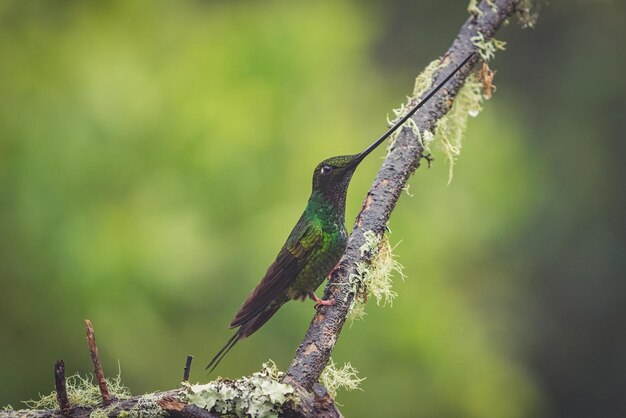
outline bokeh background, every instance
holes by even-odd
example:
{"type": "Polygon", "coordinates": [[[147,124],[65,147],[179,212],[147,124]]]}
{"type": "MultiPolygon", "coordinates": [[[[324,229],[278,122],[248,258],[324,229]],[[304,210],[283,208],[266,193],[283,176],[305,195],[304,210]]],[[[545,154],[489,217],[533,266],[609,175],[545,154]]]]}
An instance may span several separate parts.
{"type": "MultiPolygon", "coordinates": [[[[52,390],[52,363],[62,357],[69,372],[90,373],[82,319],[94,321],[106,373],[115,375],[120,364],[123,382],[139,393],[177,386],[186,354],[196,355],[192,380],[207,381],[203,366],[229,336],[228,322],[249,290],[257,283],[298,218],[309,194],[312,168],[325,157],[361,150],[386,128],[385,118],[411,91],[415,74],[447,48],[466,16],[466,0],[300,2],[272,1],[122,1],[96,2],[4,0],[0,2],[0,354],[0,403],[20,407],[20,401],[52,390]]],[[[471,119],[452,185],[446,186],[448,169],[440,154],[430,170],[420,168],[391,218],[391,239],[408,278],[394,285],[399,295],[392,308],[367,307],[367,318],[344,329],[333,357],[338,364],[349,361],[361,372],[363,390],[338,394],[348,417],[626,417],[626,313],[625,200],[626,110],[623,49],[626,33],[624,1],[576,1],[543,2],[536,29],[522,30],[514,20],[498,34],[509,46],[495,61],[497,93],[477,119],[471,119]]],[[[256,371],[269,357],[285,370],[312,317],[312,303],[286,305],[266,327],[234,349],[217,371],[233,378],[256,371]]],[[[380,152],[360,167],[350,188],[347,218],[349,226],[380,163],[380,152]]]]}

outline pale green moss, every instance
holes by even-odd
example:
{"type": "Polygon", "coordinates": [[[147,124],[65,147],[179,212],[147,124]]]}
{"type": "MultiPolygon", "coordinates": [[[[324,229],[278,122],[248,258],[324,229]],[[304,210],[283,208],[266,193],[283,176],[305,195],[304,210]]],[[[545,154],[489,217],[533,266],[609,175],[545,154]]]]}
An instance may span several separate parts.
{"type": "Polygon", "coordinates": [[[422,72],[416,77],[413,90],[412,97],[416,99],[420,98],[424,94],[429,91],[432,86],[433,77],[434,73],[438,70],[441,64],[441,60],[433,60],[428,64],[422,72]]]}
{"type": "Polygon", "coordinates": [[[469,13],[473,15],[478,16],[482,15],[482,13],[478,7],[477,6],[478,0],[470,0],[467,9],[468,13],[469,13]]]}
{"type": "Polygon", "coordinates": [[[346,319],[350,321],[350,327],[353,325],[354,321],[359,321],[364,320],[364,318],[367,314],[365,310],[365,303],[361,300],[357,299],[362,296],[356,295],[351,304],[350,308],[346,317],[346,319]]]}
{"type": "Polygon", "coordinates": [[[393,250],[386,235],[383,235],[379,243],[376,256],[373,258],[369,267],[369,273],[365,280],[366,291],[376,300],[377,304],[382,306],[391,305],[397,294],[392,288],[393,284],[392,278],[395,272],[404,280],[403,266],[398,261],[394,259],[393,250]]]}
{"type": "MultiPolygon", "coordinates": [[[[413,108],[403,104],[398,108],[392,110],[397,117],[392,121],[388,119],[389,126],[392,126],[409,112],[413,108]]],[[[412,118],[409,118],[403,125],[403,127],[408,127],[419,139],[421,136],[418,126],[412,118]]],[[[395,130],[389,138],[389,141],[387,147],[387,153],[389,154],[402,130],[401,128],[395,130]]],[[[413,99],[409,98],[408,99],[410,105],[413,99]]]]}
{"type": "Polygon", "coordinates": [[[474,37],[470,38],[471,41],[478,49],[479,54],[484,61],[488,61],[493,58],[498,50],[506,50],[506,42],[498,40],[494,38],[487,40],[481,32],[478,32],[474,37]]]}
{"type": "MultiPolygon", "coordinates": [[[[139,398],[133,408],[127,411],[123,411],[119,413],[118,418],[141,418],[156,417],[164,415],[163,411],[160,407],[157,402],[160,398],[160,395],[150,394],[146,394],[139,398]]],[[[119,405],[115,402],[105,407],[101,407],[90,413],[90,418],[108,418],[110,413],[119,405]]]]}
{"type": "Polygon", "coordinates": [[[429,153],[431,152],[430,145],[433,141],[435,138],[435,136],[432,132],[428,130],[424,130],[424,131],[420,138],[421,144],[423,148],[425,153],[429,153]]]}
{"type": "MultiPolygon", "coordinates": [[[[424,153],[431,153],[432,144],[437,141],[446,159],[449,163],[449,184],[453,176],[454,164],[461,151],[462,135],[467,123],[467,116],[476,116],[480,111],[483,98],[481,94],[481,83],[476,75],[470,75],[457,95],[449,112],[437,122],[435,133],[428,130],[421,131],[413,119],[409,119],[404,126],[409,127],[423,148],[424,153]]],[[[396,117],[393,121],[387,120],[390,125],[394,123],[401,118],[415,105],[418,98],[431,89],[433,76],[436,71],[441,69],[441,60],[435,60],[430,63],[416,79],[412,97],[407,104],[403,104],[397,109],[392,110],[396,117]]],[[[472,38],[480,53],[486,57],[492,57],[496,50],[504,48],[504,43],[494,39],[487,42],[480,32],[476,37],[472,38]]],[[[400,129],[391,136],[388,151],[392,148],[400,132],[400,129]]],[[[363,312],[356,309],[355,313],[363,312]]]]}
{"type": "Polygon", "coordinates": [[[361,382],[365,380],[365,378],[358,378],[358,371],[352,366],[350,362],[346,363],[339,369],[331,358],[328,364],[320,376],[320,382],[327,390],[330,395],[335,398],[339,389],[348,390],[346,391],[359,390],[363,390],[359,387],[361,382]]]}
{"type": "MultiPolygon", "coordinates": [[[[418,139],[419,142],[422,143],[420,130],[414,120],[410,117],[403,125],[403,127],[408,127],[418,139]]],[[[390,153],[394,145],[402,130],[403,129],[397,129],[389,138],[389,142],[387,148],[387,156],[390,153]]],[[[399,117],[395,120],[398,120],[404,116],[407,109],[404,104],[398,109],[393,109],[394,113],[399,117]]]]}
{"type": "Polygon", "coordinates": [[[279,382],[284,374],[278,371],[274,363],[272,361],[263,364],[262,370],[249,377],[244,377],[238,380],[219,379],[204,385],[187,385],[188,389],[187,400],[191,403],[203,408],[223,414],[230,413],[242,418],[249,416],[253,418],[262,417],[277,417],[280,408],[289,394],[293,393],[293,388],[289,385],[279,382]]]}
{"type": "Polygon", "coordinates": [[[458,93],[451,108],[446,115],[437,122],[435,138],[438,142],[445,157],[449,164],[449,175],[448,184],[452,181],[454,170],[454,165],[461,151],[463,134],[466,128],[467,122],[469,116],[476,117],[482,109],[481,105],[483,100],[482,87],[482,83],[478,74],[474,73],[467,77],[466,81],[458,93]]]}
{"type": "MultiPolygon", "coordinates": [[[[428,64],[422,72],[416,77],[412,96],[407,98],[407,103],[402,103],[399,108],[393,110],[395,117],[393,120],[387,119],[389,126],[392,126],[409,112],[417,103],[420,97],[429,91],[432,86],[433,74],[440,68],[441,64],[440,60],[434,60],[428,64]]],[[[412,118],[407,120],[403,126],[410,128],[423,146],[422,135],[415,121],[412,118]]],[[[402,129],[398,129],[391,135],[387,149],[389,153],[392,148],[402,129]]]]}
{"type": "MultiPolygon", "coordinates": [[[[470,0],[467,9],[468,12],[473,15],[478,16],[482,15],[482,11],[478,8],[478,0],[470,0]]],[[[487,4],[490,6],[491,10],[495,13],[498,11],[497,6],[494,1],[495,0],[486,0],[487,4]]]]}
{"type": "Polygon", "coordinates": [[[353,273],[349,276],[348,281],[354,295],[346,318],[350,321],[351,325],[357,320],[363,320],[366,314],[365,310],[365,306],[367,295],[367,288],[365,283],[365,279],[369,273],[369,266],[364,262],[357,262],[356,267],[356,273],[353,273]]]}
{"type": "Polygon", "coordinates": [[[392,278],[395,272],[404,280],[403,267],[399,262],[394,259],[393,250],[386,235],[381,236],[372,231],[365,231],[364,236],[365,243],[360,247],[361,255],[368,254],[371,258],[370,263],[360,262],[356,264],[356,273],[350,274],[349,281],[355,294],[347,318],[352,321],[364,319],[365,311],[364,305],[367,299],[373,297],[378,305],[391,305],[397,294],[392,288],[393,284],[392,278]]]}
{"type": "MultiPolygon", "coordinates": [[[[90,414],[90,418],[106,418],[118,406],[118,402],[114,402],[104,407],[100,406],[102,401],[100,391],[92,376],[84,377],[78,374],[67,377],[66,384],[69,404],[77,406],[96,407],[90,414]]],[[[157,403],[159,396],[153,394],[149,394],[141,397],[132,410],[120,413],[120,417],[136,418],[145,417],[157,417],[163,412],[157,403]]],[[[110,379],[106,379],[109,392],[116,401],[124,400],[130,398],[131,394],[129,389],[121,383],[121,372],[117,377],[110,379]]],[[[31,409],[58,409],[58,405],[55,391],[47,395],[40,396],[40,399],[25,401],[24,404],[31,409]]]]}
{"type": "MultiPolygon", "coordinates": [[[[450,111],[436,123],[435,133],[428,130],[421,131],[413,119],[409,119],[404,125],[410,129],[421,145],[424,153],[431,153],[432,144],[437,141],[441,150],[449,164],[448,185],[454,176],[454,165],[461,151],[463,134],[466,128],[468,116],[477,116],[482,109],[481,105],[484,98],[482,94],[483,86],[478,74],[471,74],[468,78],[456,96],[450,111]]],[[[410,111],[421,96],[431,89],[434,73],[442,68],[441,60],[435,60],[428,64],[424,71],[416,77],[413,96],[409,98],[407,103],[393,110],[395,118],[387,121],[391,126],[410,111]]],[[[472,40],[482,58],[486,61],[494,57],[497,50],[504,50],[506,43],[493,38],[489,40],[485,39],[483,34],[479,32],[472,40]]],[[[399,128],[390,138],[388,149],[389,154],[401,132],[399,128]]],[[[357,319],[362,317],[363,309],[355,309],[353,318],[357,319]]],[[[367,271],[370,267],[360,266],[363,272],[367,271]]],[[[495,7],[495,3],[489,2],[490,6],[495,7]]],[[[475,2],[470,2],[470,6],[475,6],[475,2]]]]}
{"type": "Polygon", "coordinates": [[[128,411],[127,417],[131,418],[154,417],[164,414],[157,402],[160,398],[159,395],[152,394],[148,394],[141,397],[138,401],[134,408],[128,411]]]}
{"type": "Polygon", "coordinates": [[[108,418],[109,413],[115,408],[115,405],[109,405],[108,407],[100,408],[96,409],[90,413],[89,418],[108,418]]]}
{"type": "Polygon", "coordinates": [[[363,245],[359,248],[361,257],[366,254],[375,255],[380,245],[381,240],[381,236],[375,232],[370,230],[369,231],[365,231],[363,235],[364,241],[363,245]]]}
{"type": "MultiPolygon", "coordinates": [[[[69,403],[72,405],[87,406],[96,406],[101,403],[101,396],[99,388],[93,381],[93,376],[84,377],[78,374],[67,377],[66,384],[69,403]]],[[[40,395],[40,399],[36,400],[23,401],[26,406],[32,409],[54,409],[58,408],[56,393],[54,391],[47,395],[40,395]]],[[[131,396],[130,390],[121,383],[121,377],[118,373],[118,376],[112,379],[106,379],[109,391],[112,397],[120,400],[127,399],[131,396]]]]}

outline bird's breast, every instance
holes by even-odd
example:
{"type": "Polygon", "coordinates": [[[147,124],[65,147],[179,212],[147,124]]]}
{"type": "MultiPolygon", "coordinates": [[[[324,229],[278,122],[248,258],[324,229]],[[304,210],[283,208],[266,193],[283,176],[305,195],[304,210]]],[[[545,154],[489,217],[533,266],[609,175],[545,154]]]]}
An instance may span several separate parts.
{"type": "Polygon", "coordinates": [[[347,243],[347,234],[344,226],[335,224],[331,231],[324,231],[322,248],[312,254],[293,283],[288,289],[288,295],[290,299],[296,299],[306,297],[308,293],[316,290],[324,281],[328,275],[340,260],[345,251],[347,243]]]}

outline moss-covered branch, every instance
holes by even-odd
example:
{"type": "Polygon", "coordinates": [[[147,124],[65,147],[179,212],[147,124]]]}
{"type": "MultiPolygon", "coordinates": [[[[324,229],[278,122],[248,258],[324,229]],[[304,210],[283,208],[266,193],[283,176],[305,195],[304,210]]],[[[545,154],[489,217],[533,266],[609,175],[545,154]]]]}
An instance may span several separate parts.
{"type": "MultiPolygon", "coordinates": [[[[333,298],[337,303],[322,308],[316,313],[289,369],[285,381],[311,388],[319,379],[330,358],[331,353],[348,315],[358,290],[351,284],[351,278],[363,276],[363,266],[371,264],[376,252],[361,251],[367,238],[371,240],[372,234],[381,239],[386,229],[388,221],[399,197],[406,186],[409,176],[419,167],[424,151],[424,138],[432,139],[441,126],[447,126],[446,130],[450,131],[450,121],[445,118],[468,78],[472,66],[468,65],[449,81],[448,86],[433,97],[401,130],[392,142],[389,153],[364,201],[348,243],[348,248],[340,263],[341,267],[334,272],[325,290],[325,298],[333,298]]],[[[478,53],[470,64],[475,64],[481,55],[492,54],[504,45],[495,42],[493,36],[500,26],[520,8],[529,6],[526,0],[484,0],[477,4],[471,4],[472,15],[464,24],[452,45],[435,66],[430,64],[430,85],[435,85],[471,53],[478,53]]],[[[449,138],[441,138],[450,146],[454,145],[449,138]]],[[[454,158],[454,152],[449,158],[454,158]]]]}
{"type": "Polygon", "coordinates": [[[113,379],[107,379],[100,364],[93,326],[90,321],[85,320],[88,344],[95,370],[96,384],[92,378],[75,374],[66,379],[64,362],[60,360],[55,363],[54,371],[55,391],[47,395],[40,395],[39,399],[24,402],[29,409],[15,410],[11,407],[0,408],[0,418],[38,418],[59,417],[82,418],[131,417],[156,417],[160,416],[206,418],[225,416],[233,417],[268,418],[281,416],[297,418],[318,417],[337,418],[341,416],[327,390],[317,383],[309,391],[297,384],[283,383],[284,373],[280,372],[271,361],[263,365],[261,371],[237,380],[219,379],[203,385],[192,385],[187,382],[193,357],[187,355],[181,388],[131,397],[130,391],[122,383],[119,375],[113,379]]]}
{"type": "Polygon", "coordinates": [[[138,417],[152,417],[165,416],[187,418],[215,418],[223,416],[238,417],[289,417],[293,418],[320,417],[337,418],[341,416],[328,392],[319,383],[309,391],[283,384],[264,375],[263,371],[252,376],[234,381],[228,380],[214,381],[207,385],[186,386],[178,389],[130,397],[116,398],[116,392],[113,387],[111,393],[113,398],[108,404],[91,395],[99,395],[97,386],[87,381],[79,379],[69,383],[70,388],[78,398],[70,398],[71,406],[63,411],[56,404],[55,394],[48,395],[30,403],[31,409],[14,410],[10,409],[0,410],[0,418],[47,418],[66,417],[73,418],[138,417]],[[72,387],[75,383],[80,386],[72,387]]]}

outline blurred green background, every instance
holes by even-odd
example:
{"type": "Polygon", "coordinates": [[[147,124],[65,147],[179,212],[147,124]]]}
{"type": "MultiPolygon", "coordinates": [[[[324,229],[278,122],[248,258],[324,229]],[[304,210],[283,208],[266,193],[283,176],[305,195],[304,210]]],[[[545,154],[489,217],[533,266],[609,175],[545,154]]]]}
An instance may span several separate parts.
{"type": "MultiPolygon", "coordinates": [[[[52,362],[63,357],[69,372],[90,372],[82,321],[88,317],[95,325],[105,371],[114,376],[120,363],[123,381],[137,393],[177,386],[187,353],[197,356],[191,380],[207,381],[203,366],[230,335],[226,326],[246,295],[260,279],[299,216],[309,194],[312,169],[322,158],[361,150],[386,128],[385,117],[412,91],[414,75],[447,48],[466,16],[466,1],[261,2],[239,1],[121,1],[97,2],[1,0],[0,5],[0,353],[0,406],[52,391],[52,362]]],[[[347,417],[555,417],[626,416],[625,165],[626,104],[623,49],[626,7],[622,1],[581,1],[544,2],[536,29],[522,31],[514,21],[497,35],[510,45],[494,62],[498,92],[479,117],[471,120],[452,184],[446,187],[447,167],[440,154],[430,170],[420,169],[410,182],[412,197],[403,195],[391,219],[391,240],[408,277],[394,285],[399,296],[391,309],[368,304],[366,320],[345,328],[333,357],[338,364],[349,361],[366,377],[361,390],[338,395],[347,417]]],[[[217,370],[220,374],[235,378],[259,369],[269,357],[285,370],[312,317],[312,303],[290,303],[265,328],[236,347],[217,370]]],[[[350,190],[347,216],[349,227],[380,164],[380,151],[357,171],[350,190]]]]}

